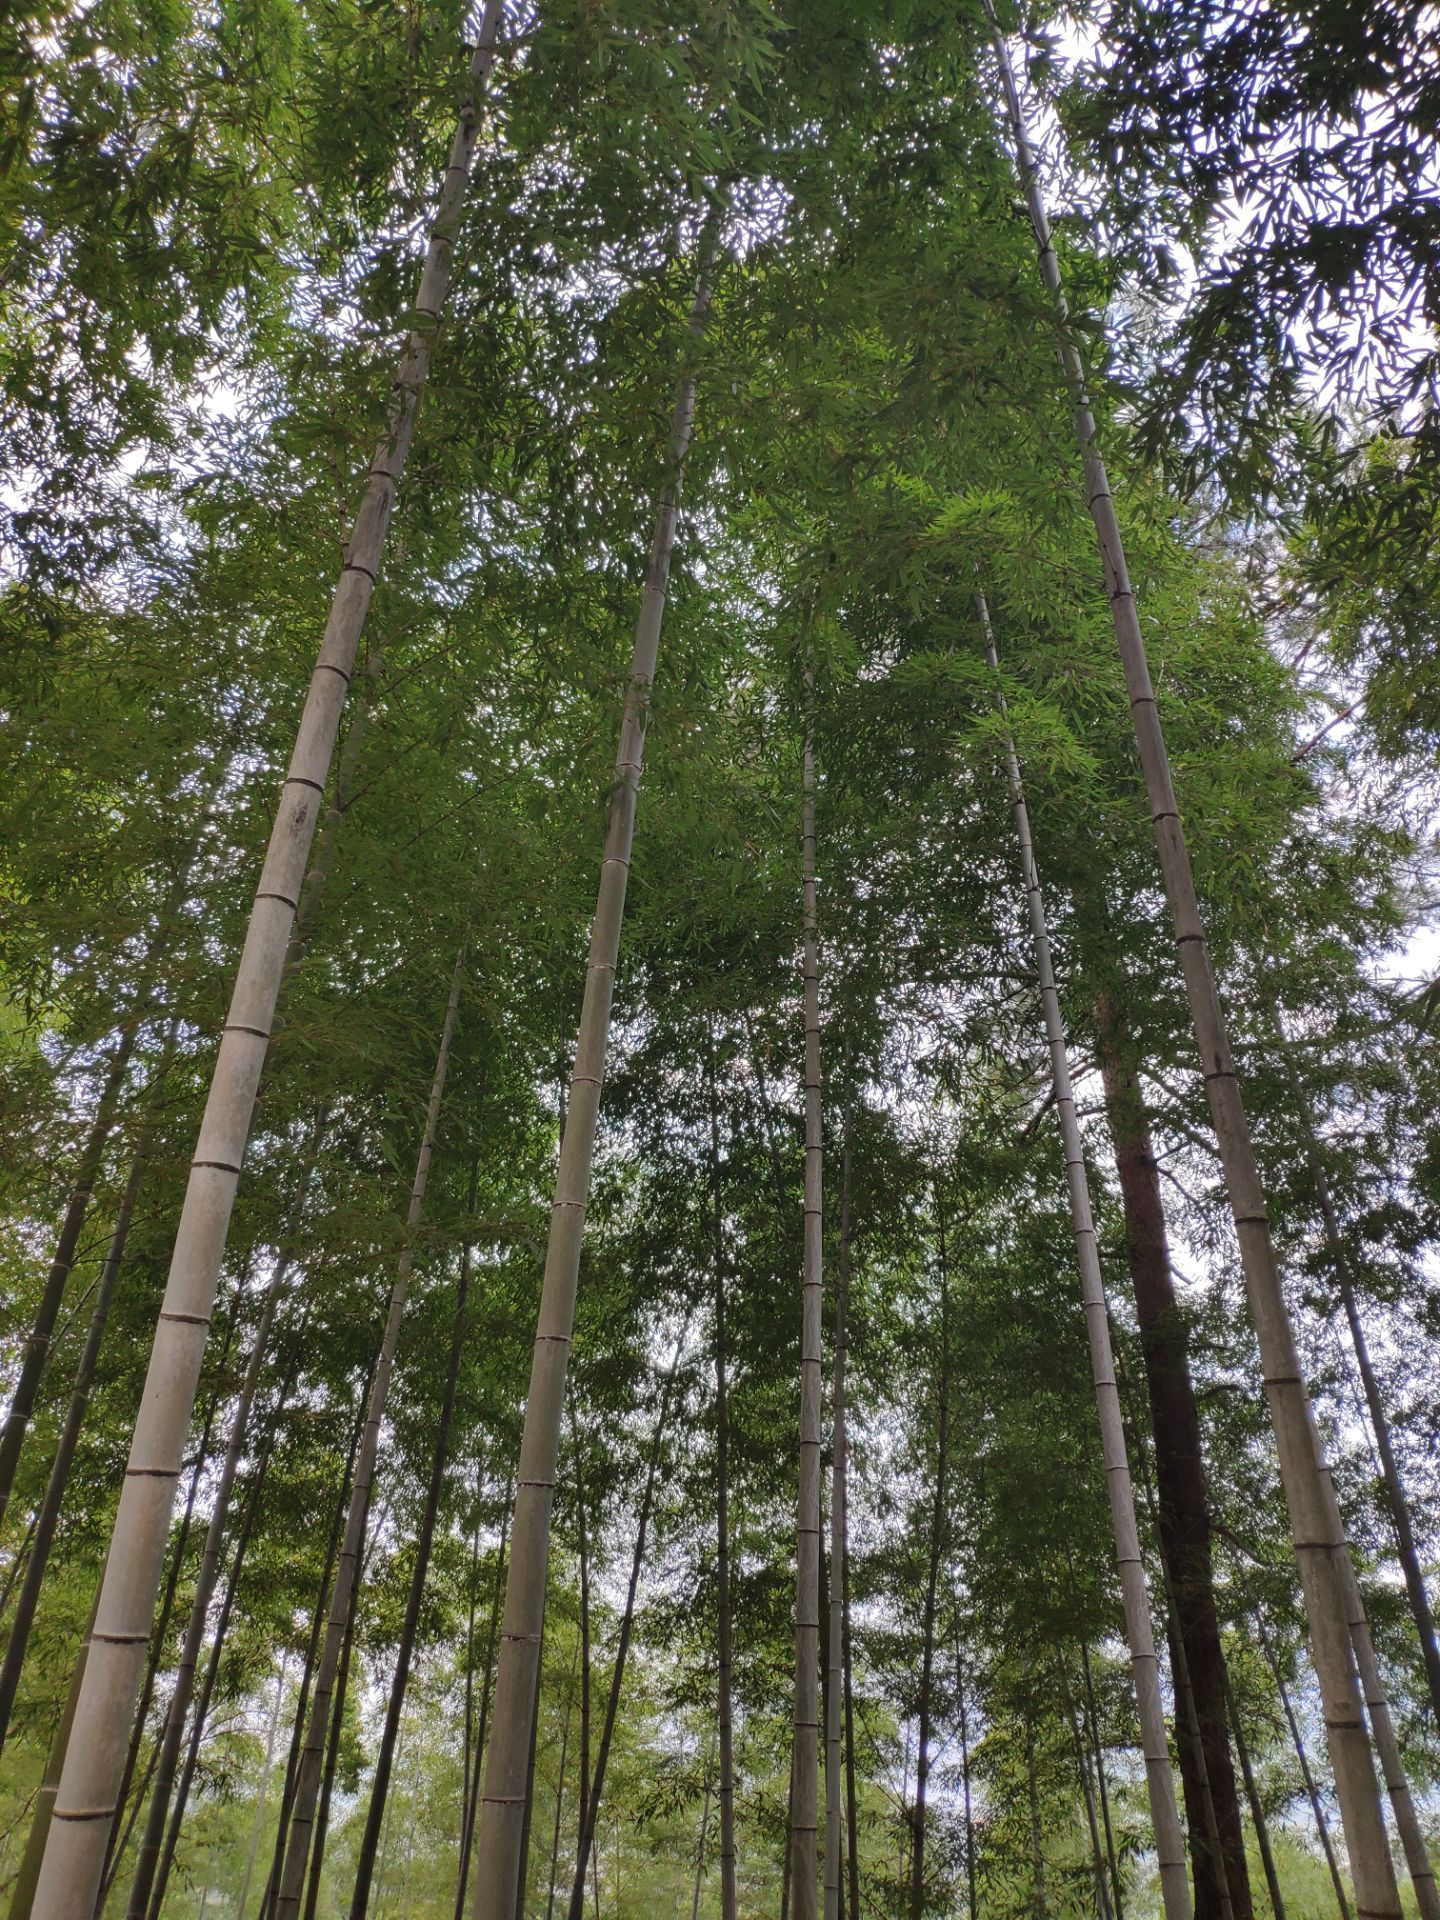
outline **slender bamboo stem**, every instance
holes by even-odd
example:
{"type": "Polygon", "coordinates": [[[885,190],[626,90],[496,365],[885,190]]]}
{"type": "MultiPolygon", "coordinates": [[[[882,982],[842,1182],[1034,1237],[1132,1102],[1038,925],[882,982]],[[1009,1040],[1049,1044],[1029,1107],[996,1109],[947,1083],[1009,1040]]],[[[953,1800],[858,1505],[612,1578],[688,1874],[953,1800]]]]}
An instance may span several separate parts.
{"type": "Polygon", "coordinates": [[[538,1690],[540,1639],[544,1618],[552,1508],[585,1213],[588,1200],[646,727],[677,524],[680,486],[692,434],[695,394],[694,362],[708,313],[718,238],[718,216],[710,217],[702,240],[700,273],[689,319],[685,366],[678,383],[669,439],[670,477],[658,504],[643,600],[634,642],[565,1124],[524,1423],[491,1738],[478,1832],[474,1920],[512,1920],[522,1881],[522,1837],[528,1800],[526,1753],[538,1690]]]}
{"type": "Polygon", "coordinates": [[[1276,1656],[1263,1626],[1257,1619],[1258,1637],[1278,1692],[1331,1880],[1341,1920],[1353,1920],[1327,1818],[1296,1715],[1276,1656]]]}
{"type": "MultiPolygon", "coordinates": [[[[227,1632],[274,1445],[273,1429],[258,1461],[237,1527],[234,1553],[189,1736],[184,1764],[175,1791],[174,1804],[154,1875],[153,1890],[146,1909],[147,1920],[158,1920],[182,1827],[225,1646],[227,1632]]],[[[282,1405],[290,1389],[288,1382],[281,1395],[282,1405]]]]}
{"type": "MultiPolygon", "coordinates": [[[[345,1468],[338,1487],[323,1569],[311,1618],[283,1784],[271,1863],[260,1907],[260,1920],[272,1920],[285,1854],[297,1775],[308,1722],[308,1709],[336,1557],[341,1543],[351,1484],[364,1423],[363,1403],[361,1415],[352,1428],[345,1468]]],[[[361,1401],[368,1404],[369,1378],[361,1401]]]]}
{"type": "Polygon", "coordinates": [[[656,1419],[636,1533],[625,1603],[585,1819],[578,1837],[576,1861],[567,1920],[583,1920],[585,1895],[584,1880],[595,1838],[597,1822],[615,1730],[635,1618],[637,1599],[659,1470],[681,1357],[688,1330],[688,1320],[664,1383],[656,1419]]]}
{"type": "Polygon", "coordinates": [[[245,1913],[263,1831],[265,1814],[280,1719],[283,1707],[290,1652],[288,1646],[283,1653],[277,1678],[274,1702],[269,1722],[256,1804],[240,1887],[236,1899],[236,1920],[245,1920],[245,1913]]]}
{"type": "Polygon", "coordinates": [[[1112,1920],[1111,1894],[1108,1879],[1108,1865],[1101,1837],[1090,1765],[1064,1657],[1057,1647],[1056,1662],[1067,1726],[1072,1738],[1078,1776],[1081,1786],[1091,1850],[1097,1907],[1102,1920],[1112,1920]]]}
{"type": "MultiPolygon", "coordinates": [[[[955,1654],[956,1687],[959,1709],[962,1797],[965,1841],[966,1907],[967,1920],[978,1920],[978,1867],[972,1791],[971,1759],[965,1673],[961,1655],[959,1623],[957,1618],[955,1654]]],[[[857,1920],[856,1914],[852,1912],[851,1920],[857,1920]]]]}
{"type": "Polygon", "coordinates": [[[1104,1745],[1102,1740],[1089,1650],[1083,1636],[1079,1644],[1081,1663],[1083,1695],[1091,1745],[1094,1754],[1101,1816],[1111,1880],[1114,1909],[1117,1920],[1124,1920],[1124,1901],[1123,1886],[1110,1809],[1110,1801],[1104,1761],[1104,1745]]]}
{"type": "Polygon", "coordinates": [[[349,1631],[352,1594],[358,1582],[382,1426],[413,1269],[417,1229],[421,1219],[436,1142],[466,959],[463,942],[454,962],[407,1212],[405,1241],[398,1258],[379,1355],[371,1385],[325,1637],[317,1673],[308,1734],[298,1767],[285,1863],[281,1874],[276,1908],[277,1920],[298,1920],[323,1762],[331,1688],[349,1631]]]}
{"type": "Polygon", "coordinates": [[[470,1864],[481,1786],[494,1664],[500,1620],[500,1607],[506,1560],[511,1500],[507,1487],[500,1543],[492,1592],[481,1693],[479,1721],[473,1745],[473,1764],[467,1787],[459,1871],[453,1920],[462,1920],[469,1879],[470,1864]]]}
{"type": "Polygon", "coordinates": [[[350,1908],[351,1920],[364,1920],[368,1905],[381,1820],[384,1811],[425,1588],[448,1457],[465,1328],[471,1252],[468,1242],[462,1252],[449,1353],[428,1483],[400,1639],[358,1858],[356,1880],[350,1908]]]}
{"type": "Polygon", "coordinates": [[[1264,1872],[1274,1920],[1287,1920],[1286,1909],[1270,1838],[1269,1828],[1260,1798],[1242,1722],[1227,1667],[1225,1681],[1227,1710],[1264,1872]]]}
{"type": "Polygon", "coordinates": [[[1071,327],[1036,161],[1030,144],[1013,67],[990,0],[986,1],[1021,181],[1038,251],[1040,270],[1056,311],[1060,357],[1070,394],[1090,505],[1192,1020],[1239,1246],[1305,1602],[1311,1648],[1324,1704],[1324,1721],[1359,1906],[1364,1920],[1398,1920],[1400,1904],[1360,1692],[1353,1673],[1342,1570],[1345,1542],[1335,1534],[1326,1489],[1323,1451],[1272,1243],[1264,1194],[1210,957],[1115,505],[1086,386],[1084,367],[1071,327]]]}
{"type": "Polygon", "coordinates": [[[183,1446],[193,1407],[229,1224],[301,888],[347,690],[378,574],[398,486],[408,454],[451,274],[451,260],[478,133],[481,90],[493,63],[503,0],[486,0],[463,105],[434,220],[411,331],[398,372],[385,438],[372,464],[307,697],[259,883],[192,1165],[112,1539],[100,1609],[37,1892],[42,1913],[89,1915],[103,1876],[106,1836],[117,1806],[129,1716],[139,1685],[183,1446]]]}
{"type": "MultiPolygon", "coordinates": [[[[1018,840],[1062,1143],[1084,1307],[1132,1677],[1145,1762],[1147,1788],[1167,1920],[1190,1920],[1192,1910],[1163,1709],[1148,1592],[1140,1545],[1086,1165],[1073,1092],[1068,1049],[1020,765],[1009,731],[1005,736],[1006,773],[1018,840]]],[[[989,665],[998,673],[998,660],[985,596],[979,593],[977,603],[989,665]]],[[[996,704],[1003,722],[1007,716],[1004,699],[997,687],[996,704]]]]}
{"type": "Polygon", "coordinates": [[[553,1920],[557,1885],[559,1848],[562,1822],[566,1764],[568,1756],[570,1731],[575,1699],[577,1673],[580,1651],[579,1642],[577,1638],[566,1702],[556,1783],[546,1909],[546,1920],[553,1920]]]}
{"type": "MultiPolygon", "coordinates": [[[[279,1253],[268,1284],[231,1423],[226,1452],[215,1493],[174,1686],[165,1719],[152,1793],[127,1907],[127,1920],[145,1920],[151,1899],[199,1661],[220,1566],[232,1495],[249,1431],[253,1402],[268,1355],[275,1318],[287,1286],[293,1257],[289,1244],[279,1253]]],[[[301,1184],[302,1197],[310,1183],[319,1129],[301,1184]]],[[[299,1225],[299,1206],[286,1241],[292,1243],[299,1225]]]]}

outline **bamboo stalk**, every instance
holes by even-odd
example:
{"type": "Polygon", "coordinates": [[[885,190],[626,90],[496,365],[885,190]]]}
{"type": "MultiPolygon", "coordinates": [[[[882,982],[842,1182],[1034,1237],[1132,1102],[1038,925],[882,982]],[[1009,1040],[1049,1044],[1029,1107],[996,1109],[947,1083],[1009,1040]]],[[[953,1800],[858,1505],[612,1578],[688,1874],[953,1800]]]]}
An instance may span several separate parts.
{"type": "Polygon", "coordinates": [[[718,216],[710,217],[702,240],[700,274],[689,317],[686,362],[677,387],[669,440],[670,479],[658,503],[649,564],[630,668],[553,1209],[522,1439],[490,1746],[478,1830],[474,1920],[512,1920],[523,1877],[522,1838],[528,1801],[526,1753],[537,1697],[553,1500],[585,1214],[588,1201],[646,727],[678,517],[679,491],[693,427],[696,354],[708,314],[718,235],[718,216]]]}
{"type": "MultiPolygon", "coordinates": [[[[1117,1564],[1161,1885],[1167,1920],[1190,1920],[1192,1911],[1181,1827],[1175,1800],[1147,1583],[1143,1565],[1110,1336],[1107,1306],[1082,1141],[1073,1092],[1067,1044],[1019,760],[1007,728],[1004,745],[1007,780],[1018,840],[1058,1117],[1084,1306],[1117,1564]]],[[[998,673],[998,658],[984,593],[976,595],[988,664],[998,673]]],[[[1004,699],[997,687],[995,699],[1002,721],[1007,717],[1004,699]]]]}
{"type": "Polygon", "coordinates": [[[139,1685],[183,1446],[194,1402],[229,1224],[290,937],[348,685],[378,575],[397,489],[406,463],[450,278],[453,249],[478,133],[481,90],[493,64],[503,0],[486,0],[460,118],[443,184],[384,440],[372,465],[305,704],[256,896],[190,1174],[109,1555],[97,1622],[36,1896],[42,1912],[88,1917],[98,1892],[125,1754],[125,1732],[139,1685]]]}
{"type": "Polygon", "coordinates": [[[1265,1198],[1212,967],[1116,509],[1067,307],[1038,172],[1007,47],[990,0],[983,0],[993,36],[1022,186],[1036,241],[1040,270],[1056,312],[1060,358],[1072,397],[1075,426],[1142,768],[1193,1026],[1238,1242],[1308,1619],[1310,1644],[1324,1704],[1326,1733],[1362,1920],[1398,1920],[1400,1903],[1360,1692],[1353,1672],[1340,1558],[1347,1550],[1332,1526],[1325,1492],[1324,1455],[1270,1236],[1265,1198]]]}

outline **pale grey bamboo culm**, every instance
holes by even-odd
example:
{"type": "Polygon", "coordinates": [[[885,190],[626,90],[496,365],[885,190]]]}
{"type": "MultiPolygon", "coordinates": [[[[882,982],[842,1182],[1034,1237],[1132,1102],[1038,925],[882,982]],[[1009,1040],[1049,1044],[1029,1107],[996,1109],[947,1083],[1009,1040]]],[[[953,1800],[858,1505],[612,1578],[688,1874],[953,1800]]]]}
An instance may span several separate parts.
{"type": "Polygon", "coordinates": [[[670,428],[668,481],[657,504],[653,538],[630,667],[559,1164],[522,1436],[501,1639],[477,1837],[474,1904],[475,1920],[514,1920],[521,1887],[531,1731],[537,1698],[552,1506],[584,1221],[588,1198],[648,712],[676,532],[681,482],[693,429],[696,357],[708,314],[719,239],[719,215],[709,217],[702,237],[698,276],[670,428]]]}
{"type": "Polygon", "coordinates": [[[1377,1776],[1352,1657],[1343,1559],[1349,1550],[1335,1526],[1321,1443],[1270,1235],[1265,1199],[1216,985],[1115,507],[1087,391],[1083,363],[1073,336],[1035,159],[1007,46],[990,0],[983,0],[991,27],[1016,157],[1042,274],[1056,313],[1059,356],[1071,397],[1090,513],[1095,530],[1193,1026],[1240,1252],[1306,1609],[1311,1652],[1321,1694],[1330,1760],[1348,1849],[1360,1920],[1396,1920],[1400,1910],[1398,1888],[1381,1806],[1377,1776]]]}
{"type": "Polygon", "coordinates": [[[821,1426],[823,1109],[822,1094],[816,862],[815,763],[811,722],[807,719],[803,756],[802,826],[804,1085],[804,1167],[799,1459],[797,1521],[793,1751],[790,1838],[792,1912],[795,1920],[817,1920],[818,1820],[821,1502],[821,1426]]]}
{"type": "Polygon", "coordinates": [[[168,1537],[172,1499],[191,1416],[225,1243],[288,943],[351,674],[382,559],[385,540],[450,282],[452,253],[478,135],[482,88],[493,65],[503,0],[486,0],[459,122],[438,202],[410,331],[400,363],[386,434],[371,466],[305,703],[257,889],[190,1173],[101,1589],[96,1620],[36,1892],[36,1911],[50,1916],[89,1916],[96,1901],[168,1537]]]}
{"type": "MultiPolygon", "coordinates": [[[[1084,1307],[1125,1624],[1166,1920],[1190,1920],[1192,1907],[1181,1826],[1176,1804],[1147,1584],[1140,1551],[1133,1490],[1112,1353],[1106,1298],[1047,922],[1018,756],[1007,726],[1005,752],[1008,787],[1016,828],[1063,1152],[1084,1307]]],[[[998,661],[986,598],[976,595],[988,663],[998,672],[998,661]]],[[[1008,710],[998,688],[995,701],[1003,720],[1008,710]]]]}

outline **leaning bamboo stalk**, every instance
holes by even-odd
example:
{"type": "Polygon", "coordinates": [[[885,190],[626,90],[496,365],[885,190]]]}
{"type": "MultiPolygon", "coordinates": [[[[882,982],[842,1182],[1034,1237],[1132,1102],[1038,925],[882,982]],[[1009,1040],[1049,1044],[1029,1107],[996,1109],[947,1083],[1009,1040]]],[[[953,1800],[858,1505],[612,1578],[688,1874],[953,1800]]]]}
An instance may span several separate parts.
{"type": "Polygon", "coordinates": [[[790,1882],[795,1920],[817,1920],[818,1765],[819,1761],[821,1354],[822,1343],[823,1115],[821,1071],[814,751],[812,724],[808,717],[803,751],[802,840],[804,1079],[804,1138],[803,1253],[801,1307],[799,1461],[797,1519],[792,1799],[790,1817],[790,1882]]]}
{"type": "Polygon", "coordinates": [[[1101,1920],[1113,1920],[1107,1859],[1100,1833],[1090,1761],[1082,1734],[1081,1719],[1077,1710],[1063,1651],[1056,1646],[1056,1663],[1067,1730],[1071,1736],[1081,1788],[1091,1852],[1097,1908],[1101,1920]]]}
{"type": "Polygon", "coordinates": [[[223,1253],[287,949],[346,693],[380,568],[388,526],[407,457],[451,276],[453,250],[478,134],[480,92],[493,64],[503,0],[486,0],[467,90],[437,206],[410,332],[400,366],[385,437],[372,463],[304,708],[250,919],[191,1169],[106,1569],[97,1623],[37,1891],[41,1912],[88,1916],[98,1892],[125,1749],[125,1732],[138,1687],[163,1560],[173,1494],[198,1382],[223,1253]]]}
{"type": "Polygon", "coordinates": [[[218,1385],[209,1399],[196,1450],[188,1489],[150,1642],[138,1705],[134,1713],[117,1802],[117,1814],[130,1808],[122,1829],[117,1818],[110,1825],[97,1910],[103,1910],[124,1860],[134,1830],[147,1799],[149,1784],[159,1759],[159,1742],[154,1745],[137,1793],[131,1794],[148,1726],[150,1709],[164,1655],[193,1523],[198,1493],[209,1465],[211,1439],[222,1404],[230,1344],[239,1323],[239,1305],[248,1282],[248,1257],[235,1287],[235,1305],[229,1317],[215,1373],[218,1385]]]}
{"type": "MultiPolygon", "coordinates": [[[[1440,1898],[1391,1713],[1387,1689],[1375,1651],[1353,1561],[1347,1544],[1338,1557],[1355,1661],[1386,1793],[1389,1799],[1421,1920],[1440,1920],[1440,1898]]],[[[1328,1468],[1325,1475],[1334,1533],[1343,1540],[1345,1530],[1328,1468]]]]}
{"type": "MultiPolygon", "coordinates": [[[[1192,1909],[1165,1724],[1148,1591],[1142,1559],[1110,1335],[1107,1306],[1083,1148],[1074,1098],[1067,1043],[1019,759],[1007,727],[1004,744],[1008,787],[1018,840],[1058,1117],[1082,1291],[1134,1693],[1141,1732],[1148,1796],[1167,1920],[1190,1920],[1192,1909]]],[[[998,660],[984,593],[976,595],[988,664],[998,673],[998,660]]],[[[1003,722],[1007,718],[1004,698],[997,688],[996,705],[1003,722]]]]}
{"type": "Polygon", "coordinates": [[[512,1920],[522,1878],[522,1840],[527,1802],[527,1751],[537,1698],[552,1508],[585,1213],[587,1205],[649,705],[676,531],[681,481],[692,434],[695,396],[694,362],[708,314],[718,238],[718,216],[710,217],[702,243],[700,273],[689,317],[686,362],[678,384],[669,438],[670,477],[659,502],[631,663],[558,1172],[522,1439],[491,1735],[476,1843],[475,1920],[512,1920]]]}
{"type": "Polygon", "coordinates": [[[1311,1650],[1323,1700],[1327,1739],[1360,1911],[1369,1920],[1398,1920],[1400,1905],[1360,1690],[1353,1671],[1341,1559],[1348,1549],[1332,1530],[1325,1494],[1324,1454],[1270,1235],[1265,1196],[1212,967],[1120,528],[1086,385],[1084,367],[1071,327],[1036,161],[1030,144],[1013,67],[990,0],[983,0],[992,31],[1022,187],[1036,241],[1040,270],[1057,315],[1060,358],[1071,396],[1086,485],[1189,1007],[1233,1217],[1304,1596],[1311,1650]]]}
{"type": "Polygon", "coordinates": [[[276,1906],[277,1920],[294,1920],[300,1910],[324,1759],[326,1726],[332,1693],[347,1634],[352,1595],[357,1585],[384,1415],[413,1268],[416,1233],[422,1214],[436,1142],[467,953],[463,943],[454,963],[407,1211],[406,1240],[398,1257],[379,1354],[370,1389],[345,1528],[310,1712],[310,1727],[299,1762],[285,1859],[276,1906]]]}

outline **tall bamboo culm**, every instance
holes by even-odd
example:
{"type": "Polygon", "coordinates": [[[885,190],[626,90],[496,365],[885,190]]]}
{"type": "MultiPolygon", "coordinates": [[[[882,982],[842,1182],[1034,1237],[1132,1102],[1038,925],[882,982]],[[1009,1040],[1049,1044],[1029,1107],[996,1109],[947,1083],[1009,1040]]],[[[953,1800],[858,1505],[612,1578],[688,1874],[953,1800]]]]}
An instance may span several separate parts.
{"type": "Polygon", "coordinates": [[[1059,354],[1071,397],[1089,508],[1095,530],[1195,1036],[1239,1246],[1299,1569],[1333,1772],[1361,1920],[1397,1920],[1398,1888],[1383,1818],[1376,1772],[1351,1654],[1342,1555],[1349,1553],[1328,1500],[1323,1451],[1272,1244],[1264,1195],[1209,954],[1115,506],[1087,391],[1083,363],[1073,336],[1037,167],[1004,34],[997,23],[992,0],[983,0],[992,31],[1019,174],[1037,246],[1040,270],[1056,311],[1059,354]]]}
{"type": "Polygon", "coordinates": [[[452,254],[478,134],[482,88],[494,63],[503,0],[485,0],[463,105],[440,193],[410,331],[400,363],[385,437],[372,463],[304,707],[257,891],[190,1173],[109,1553],[93,1636],[35,1898],[39,1913],[88,1917],[95,1904],[164,1557],[171,1505],[198,1382],[218,1277],[290,934],[355,657],[380,569],[388,526],[407,457],[451,277],[452,254]]]}
{"type": "MultiPolygon", "coordinates": [[[[1020,767],[1008,730],[1005,737],[1007,781],[1017,832],[1058,1115],[1085,1314],[1127,1639],[1166,1920],[1190,1920],[1192,1909],[1181,1826],[1176,1804],[1147,1585],[1140,1551],[1134,1499],[1112,1352],[1107,1307],[1082,1142],[1074,1100],[1066,1039],[1020,767]]],[[[984,593],[976,595],[988,664],[998,673],[998,660],[984,593]]],[[[998,689],[995,702],[1003,719],[1007,709],[998,689]]]]}
{"type": "Polygon", "coordinates": [[[659,500],[641,610],[635,632],[553,1207],[522,1438],[490,1739],[476,1842],[475,1920],[514,1920],[521,1885],[530,1739],[537,1697],[552,1508],[584,1221],[588,1198],[648,712],[673,551],[684,466],[692,435],[695,394],[694,362],[708,314],[719,235],[719,215],[710,216],[702,238],[698,280],[689,315],[685,365],[677,387],[668,446],[670,478],[659,500]]]}
{"type": "Polygon", "coordinates": [[[407,1238],[398,1258],[380,1350],[369,1393],[342,1543],[310,1711],[309,1729],[299,1758],[286,1852],[275,1910],[278,1920],[295,1920],[300,1911],[324,1763],[326,1727],[358,1582],[383,1420],[413,1266],[416,1229],[422,1215],[439,1124],[467,952],[462,943],[454,963],[407,1212],[407,1238]]]}
{"type": "Polygon", "coordinates": [[[807,717],[803,762],[802,826],[803,892],[804,1148],[802,1308],[801,1318],[799,1474],[798,1478],[792,1791],[790,1825],[790,1880],[794,1920],[817,1920],[820,1605],[820,1527],[823,1167],[814,754],[812,725],[807,717]]]}

